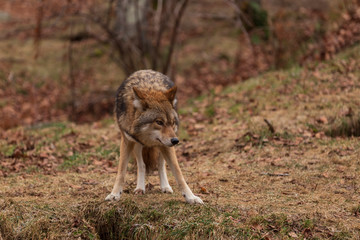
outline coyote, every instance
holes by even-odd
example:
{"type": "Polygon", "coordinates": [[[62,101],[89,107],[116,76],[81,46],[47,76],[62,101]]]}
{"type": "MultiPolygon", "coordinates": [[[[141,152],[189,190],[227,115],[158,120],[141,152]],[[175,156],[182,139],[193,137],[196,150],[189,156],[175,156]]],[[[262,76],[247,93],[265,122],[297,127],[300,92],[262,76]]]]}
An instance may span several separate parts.
{"type": "Polygon", "coordinates": [[[188,203],[198,203],[203,204],[203,202],[199,197],[195,196],[187,184],[183,176],[178,163],[174,147],[179,141],[176,135],[179,124],[179,119],[176,109],[177,101],[175,96],[177,88],[169,78],[161,73],[150,70],[141,70],[134,73],[123,82],[117,91],[115,105],[116,119],[121,133],[120,154],[117,176],[112,191],[106,198],[106,200],[119,200],[123,190],[127,165],[131,154],[135,157],[137,164],[137,186],[135,190],[135,194],[145,194],[145,174],[146,170],[152,170],[157,167],[159,174],[161,191],[165,193],[174,193],[168,181],[166,171],[165,160],[170,167],[182,193],[188,203]]]}

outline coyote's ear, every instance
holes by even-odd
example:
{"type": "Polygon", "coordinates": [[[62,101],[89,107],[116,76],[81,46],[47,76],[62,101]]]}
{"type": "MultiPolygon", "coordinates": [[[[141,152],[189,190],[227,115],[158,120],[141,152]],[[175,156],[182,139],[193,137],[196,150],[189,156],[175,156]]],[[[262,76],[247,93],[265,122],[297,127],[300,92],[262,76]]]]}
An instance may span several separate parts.
{"type": "Polygon", "coordinates": [[[177,105],[176,104],[176,102],[175,95],[176,95],[177,87],[175,86],[171,88],[165,92],[164,93],[164,94],[173,106],[177,105]]]}
{"type": "Polygon", "coordinates": [[[141,90],[135,87],[133,87],[133,90],[136,98],[140,100],[144,100],[146,96],[145,95],[141,90]]]}
{"type": "Polygon", "coordinates": [[[139,109],[145,109],[147,105],[145,101],[146,96],[144,92],[143,92],[139,89],[135,87],[133,87],[133,90],[135,98],[133,102],[134,106],[139,109]]]}

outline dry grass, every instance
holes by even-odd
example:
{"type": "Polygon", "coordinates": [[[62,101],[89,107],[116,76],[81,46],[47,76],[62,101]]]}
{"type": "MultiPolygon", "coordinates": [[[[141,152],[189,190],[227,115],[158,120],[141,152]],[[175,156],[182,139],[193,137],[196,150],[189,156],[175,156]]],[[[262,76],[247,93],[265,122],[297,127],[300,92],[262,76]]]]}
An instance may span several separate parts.
{"type": "Polygon", "coordinates": [[[3,138],[0,143],[2,161],[0,170],[8,176],[0,178],[0,234],[3,239],[131,239],[157,238],[162,239],[333,239],[356,239],[360,237],[359,202],[360,141],[358,137],[330,137],[325,135],[325,131],[337,123],[337,119],[346,118],[351,107],[356,115],[360,100],[359,68],[360,58],[358,45],[333,61],[313,66],[269,73],[243,83],[192,100],[181,109],[183,126],[181,130],[182,144],[177,149],[180,163],[189,185],[205,201],[205,206],[194,206],[186,204],[177,189],[174,178],[170,173],[170,184],[174,187],[175,195],[161,194],[156,173],[149,176],[148,181],[153,186],[142,196],[132,194],[136,178],[134,169],[130,166],[125,193],[120,202],[112,203],[102,201],[111,189],[115,175],[116,145],[120,142],[112,120],[106,120],[90,125],[78,125],[67,123],[25,129],[19,128],[2,133],[3,138]],[[275,127],[275,133],[271,133],[264,121],[264,117],[275,127]],[[56,163],[49,166],[41,164],[47,159],[56,163]],[[28,148],[26,141],[33,141],[34,148],[28,148]],[[16,146],[21,146],[22,155],[16,151],[16,146]],[[20,136],[20,141],[14,141],[14,136],[20,136]]]}
{"type": "Polygon", "coordinates": [[[332,125],[334,125],[326,132],[328,136],[335,137],[339,136],[342,137],[349,137],[353,136],[358,137],[360,136],[360,117],[355,118],[351,117],[345,117],[347,118],[342,118],[332,125]]]}

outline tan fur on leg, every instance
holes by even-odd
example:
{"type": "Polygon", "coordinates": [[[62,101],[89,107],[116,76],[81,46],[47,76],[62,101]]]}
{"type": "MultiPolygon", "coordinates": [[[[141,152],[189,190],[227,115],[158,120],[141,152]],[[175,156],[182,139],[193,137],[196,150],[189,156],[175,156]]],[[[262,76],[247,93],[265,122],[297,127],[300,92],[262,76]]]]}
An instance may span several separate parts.
{"type": "Polygon", "coordinates": [[[105,200],[119,200],[120,198],[121,193],[122,193],[125,180],[126,169],[128,164],[129,158],[133,149],[134,145],[134,142],[131,142],[127,140],[122,132],[121,131],[122,137],[121,136],[120,153],[118,169],[118,170],[114,186],[112,192],[107,196],[105,200]]]}
{"type": "Polygon", "coordinates": [[[159,157],[158,166],[158,171],[160,180],[160,184],[161,190],[163,193],[173,193],[173,191],[170,185],[169,184],[166,172],[165,161],[163,157],[161,157],[163,156],[159,157]]]}
{"type": "Polygon", "coordinates": [[[135,190],[134,191],[135,194],[145,194],[145,177],[146,169],[143,157],[143,147],[141,144],[137,143],[136,142],[134,148],[133,153],[134,153],[137,165],[137,185],[135,190]]]}
{"type": "Polygon", "coordinates": [[[186,182],[182,174],[176,155],[174,147],[161,147],[160,150],[163,156],[169,165],[177,182],[182,193],[188,203],[198,203],[203,204],[203,201],[198,197],[194,195],[189,187],[186,182]]]}

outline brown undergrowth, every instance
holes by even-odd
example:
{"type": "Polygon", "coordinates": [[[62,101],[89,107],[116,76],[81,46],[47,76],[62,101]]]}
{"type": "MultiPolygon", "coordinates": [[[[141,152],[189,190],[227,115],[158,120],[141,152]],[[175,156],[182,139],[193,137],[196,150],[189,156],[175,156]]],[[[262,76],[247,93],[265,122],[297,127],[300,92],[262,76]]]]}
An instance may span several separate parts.
{"type": "MultiPolygon", "coordinates": [[[[77,12],[88,11],[99,6],[97,1],[89,0],[84,3],[48,1],[44,4],[36,1],[0,3],[4,11],[0,25],[3,34],[0,46],[1,55],[0,66],[0,128],[5,129],[17,126],[32,125],[46,121],[62,121],[66,119],[79,123],[92,122],[109,116],[113,109],[113,100],[116,89],[125,77],[123,71],[112,58],[115,56],[110,44],[101,45],[96,39],[104,40],[102,33],[90,24],[84,22],[83,18],[76,20],[69,16],[77,12]],[[44,12],[43,25],[36,23],[35,46],[32,38],[34,34],[34,24],[41,8],[44,12]],[[73,33],[74,38],[71,44],[71,64],[69,64],[69,42],[73,33]],[[86,28],[94,30],[92,35],[86,28]],[[74,33],[70,28],[74,24],[74,33]]],[[[245,40],[243,32],[236,26],[234,10],[222,0],[207,0],[203,2],[190,1],[179,31],[177,49],[173,62],[177,69],[172,74],[179,87],[180,100],[186,99],[215,88],[220,89],[227,85],[241,81],[257,75],[269,69],[292,66],[298,62],[314,64],[313,60],[329,59],[336,53],[359,42],[359,8],[355,1],[333,1],[331,10],[315,10],[310,6],[305,6],[298,11],[284,6],[267,19],[262,26],[253,26],[248,31],[250,39],[245,40]],[[346,2],[354,2],[351,8],[339,7],[346,2]]],[[[102,7],[109,6],[105,2],[102,7]]]]}

